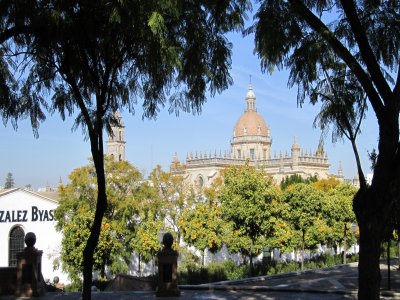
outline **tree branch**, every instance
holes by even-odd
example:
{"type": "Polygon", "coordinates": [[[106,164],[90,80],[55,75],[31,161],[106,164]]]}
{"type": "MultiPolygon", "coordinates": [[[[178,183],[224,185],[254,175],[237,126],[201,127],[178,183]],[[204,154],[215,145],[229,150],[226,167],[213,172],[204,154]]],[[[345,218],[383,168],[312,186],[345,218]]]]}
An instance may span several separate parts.
{"type": "Polygon", "coordinates": [[[392,93],[390,88],[382,73],[379,65],[372,50],[367,38],[365,31],[362,26],[358,17],[354,2],[349,0],[340,0],[342,6],[347,17],[347,20],[351,27],[358,45],[359,50],[363,59],[365,63],[372,80],[375,84],[383,102],[387,105],[393,105],[393,103],[388,103],[388,101],[392,100],[392,93]]]}
{"type": "Polygon", "coordinates": [[[366,92],[377,116],[380,119],[384,118],[383,105],[380,97],[372,83],[370,78],[368,75],[354,57],[334,35],[327,26],[306,7],[302,1],[298,0],[289,0],[289,2],[300,19],[304,20],[314,31],[321,35],[322,38],[334,49],[336,54],[340,57],[355,74],[366,92]]]}
{"type": "Polygon", "coordinates": [[[400,102],[400,65],[399,65],[397,73],[397,77],[394,89],[393,88],[393,93],[395,101],[397,101],[396,106],[397,110],[399,110],[400,102]]]}
{"type": "Polygon", "coordinates": [[[32,33],[32,31],[30,27],[26,26],[15,26],[5,30],[0,33],[0,44],[2,44],[8,40],[9,39],[19,35],[22,34],[32,33]]]}

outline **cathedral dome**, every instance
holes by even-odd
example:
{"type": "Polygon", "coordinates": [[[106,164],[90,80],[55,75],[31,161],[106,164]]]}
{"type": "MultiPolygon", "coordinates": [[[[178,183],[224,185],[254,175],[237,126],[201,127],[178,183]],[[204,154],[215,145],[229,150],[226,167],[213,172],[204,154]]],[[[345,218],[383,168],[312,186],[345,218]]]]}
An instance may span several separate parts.
{"type": "Polygon", "coordinates": [[[264,136],[269,136],[269,128],[262,116],[255,111],[246,111],[239,119],[234,129],[234,136],[240,136],[249,135],[253,136],[257,135],[264,136]]]}
{"type": "Polygon", "coordinates": [[[256,97],[251,84],[250,83],[246,96],[246,110],[242,116],[239,119],[234,129],[234,136],[247,136],[245,135],[254,136],[269,136],[269,128],[262,116],[257,113],[256,104],[256,97]]]}

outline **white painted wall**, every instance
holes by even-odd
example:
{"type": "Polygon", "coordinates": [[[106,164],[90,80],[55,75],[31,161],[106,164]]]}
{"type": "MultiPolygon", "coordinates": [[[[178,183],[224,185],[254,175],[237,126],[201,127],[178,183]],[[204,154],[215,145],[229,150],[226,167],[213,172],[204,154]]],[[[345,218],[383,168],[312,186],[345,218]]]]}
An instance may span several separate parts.
{"type": "Polygon", "coordinates": [[[48,279],[52,282],[54,276],[60,277],[60,283],[68,283],[67,275],[58,270],[53,271],[53,259],[59,256],[62,237],[61,233],[57,232],[55,228],[56,222],[53,217],[54,209],[58,206],[58,202],[35,193],[21,189],[14,189],[0,194],[0,266],[4,267],[8,266],[9,254],[9,237],[11,229],[16,226],[21,226],[25,233],[34,232],[36,236],[36,241],[35,248],[43,251],[42,262],[42,272],[44,279],[48,279]]]}

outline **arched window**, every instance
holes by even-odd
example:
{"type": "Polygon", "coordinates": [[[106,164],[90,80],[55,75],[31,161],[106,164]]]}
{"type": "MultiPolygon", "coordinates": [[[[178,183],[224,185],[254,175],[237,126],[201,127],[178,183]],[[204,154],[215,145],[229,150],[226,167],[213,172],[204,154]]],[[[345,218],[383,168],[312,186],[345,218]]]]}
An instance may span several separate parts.
{"type": "Polygon", "coordinates": [[[10,232],[9,239],[9,267],[13,267],[17,265],[17,253],[22,251],[24,248],[24,239],[25,235],[24,230],[19,226],[15,226],[17,227],[12,228],[10,232]]]}

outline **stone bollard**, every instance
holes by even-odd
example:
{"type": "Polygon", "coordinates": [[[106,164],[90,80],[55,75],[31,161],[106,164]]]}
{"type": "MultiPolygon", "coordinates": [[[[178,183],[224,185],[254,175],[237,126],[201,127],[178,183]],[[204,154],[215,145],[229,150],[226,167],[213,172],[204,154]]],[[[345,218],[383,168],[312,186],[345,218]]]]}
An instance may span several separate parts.
{"type": "Polygon", "coordinates": [[[25,236],[25,242],[26,246],[22,252],[17,253],[17,286],[15,295],[19,297],[37,297],[43,295],[45,292],[45,285],[41,271],[41,262],[43,251],[37,250],[34,246],[36,242],[36,235],[32,232],[28,232],[25,236]]]}
{"type": "Polygon", "coordinates": [[[158,287],[156,295],[158,297],[163,297],[180,296],[180,292],[177,283],[177,268],[178,252],[171,248],[173,243],[173,237],[171,233],[164,234],[162,242],[164,246],[162,250],[157,254],[158,262],[158,287]]]}

